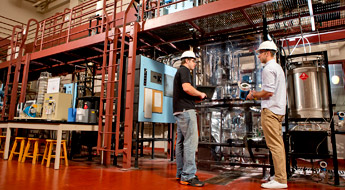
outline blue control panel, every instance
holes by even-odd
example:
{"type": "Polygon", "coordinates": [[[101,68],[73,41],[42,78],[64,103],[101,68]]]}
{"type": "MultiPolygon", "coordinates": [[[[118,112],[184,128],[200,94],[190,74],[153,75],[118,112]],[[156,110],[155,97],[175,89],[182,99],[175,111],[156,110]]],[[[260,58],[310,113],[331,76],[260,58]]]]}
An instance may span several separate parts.
{"type": "Polygon", "coordinates": [[[173,99],[172,95],[173,87],[173,80],[176,73],[177,69],[159,62],[153,60],[144,56],[138,56],[137,58],[140,63],[139,97],[138,110],[138,121],[141,122],[171,123],[176,123],[173,114],[173,99]],[[152,112],[150,118],[145,117],[144,112],[144,108],[145,88],[151,89],[151,90],[163,92],[162,95],[163,100],[161,113],[156,112],[152,112]]]}

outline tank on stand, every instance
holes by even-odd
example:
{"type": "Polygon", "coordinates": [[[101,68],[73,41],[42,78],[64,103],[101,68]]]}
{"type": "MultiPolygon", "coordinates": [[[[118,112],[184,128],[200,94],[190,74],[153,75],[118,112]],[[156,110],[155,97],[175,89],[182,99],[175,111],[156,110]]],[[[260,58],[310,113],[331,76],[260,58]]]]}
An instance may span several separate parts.
{"type": "Polygon", "coordinates": [[[339,186],[339,179],[337,153],[333,115],[333,111],[331,95],[329,73],[327,51],[322,52],[317,52],[294,55],[287,56],[283,56],[281,61],[287,75],[288,87],[288,98],[287,113],[285,117],[285,125],[284,140],[287,158],[286,161],[288,176],[291,176],[297,166],[296,158],[318,159],[333,158],[334,180],[334,184],[339,186]],[[329,153],[327,142],[328,135],[330,136],[332,147],[332,153],[329,153]],[[290,160],[292,160],[292,168],[290,171],[290,160]],[[303,141],[299,140],[302,136],[306,139],[303,141]]]}
{"type": "Polygon", "coordinates": [[[322,60],[318,59],[313,61],[302,61],[289,64],[289,69],[287,73],[288,88],[289,110],[289,118],[329,118],[329,111],[328,90],[326,69],[322,64],[322,60]]]}

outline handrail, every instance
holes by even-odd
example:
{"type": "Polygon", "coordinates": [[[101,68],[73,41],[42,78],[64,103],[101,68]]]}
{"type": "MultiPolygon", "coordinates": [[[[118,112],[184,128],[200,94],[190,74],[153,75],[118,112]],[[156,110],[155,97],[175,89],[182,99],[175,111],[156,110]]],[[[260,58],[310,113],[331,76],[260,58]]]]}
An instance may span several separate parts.
{"type": "MultiPolygon", "coordinates": [[[[35,19],[29,19],[26,29],[26,31],[28,31],[30,26],[31,26],[30,23],[32,22],[36,23],[36,30],[34,40],[33,46],[32,50],[33,49],[32,51],[33,53],[36,46],[37,39],[39,27],[39,22],[35,19]]],[[[28,32],[26,32],[25,36],[24,34],[23,44],[25,44],[26,39],[27,41],[28,32]]]]}
{"type": "Polygon", "coordinates": [[[142,6],[141,17],[141,21],[144,21],[144,17],[145,13],[148,13],[157,10],[157,14],[155,14],[155,17],[159,17],[160,15],[160,9],[172,5],[180,3],[187,1],[188,0],[178,0],[174,2],[166,3],[162,5],[161,6],[160,0],[141,0],[143,1],[142,6]],[[149,3],[156,4],[156,6],[148,9],[148,7],[150,7],[149,3]]]}
{"type": "MultiPolygon", "coordinates": [[[[149,18],[145,18],[146,13],[153,13],[156,11],[158,11],[154,14],[154,18],[156,18],[160,17],[160,12],[162,8],[165,8],[174,5],[186,2],[188,0],[177,0],[166,3],[166,1],[158,0],[142,0],[140,14],[139,12],[140,17],[140,21],[143,22],[149,18]],[[155,6],[151,6],[151,4],[153,5],[155,6]]],[[[208,0],[206,1],[201,1],[197,4],[194,4],[193,7],[202,5],[203,4],[211,3],[219,0],[214,0],[211,2],[208,0]]]]}
{"type": "MultiPolygon", "coordinates": [[[[90,0],[71,9],[66,8],[62,13],[58,13],[48,18],[38,22],[38,21],[29,20],[28,25],[18,22],[19,23],[26,27],[26,35],[25,39],[27,43],[33,43],[33,51],[38,51],[64,43],[68,43],[76,39],[79,39],[88,36],[88,31],[99,28],[101,34],[104,30],[106,23],[111,24],[111,27],[115,26],[118,21],[108,16],[113,15],[121,10],[126,6],[127,14],[131,7],[134,1],[127,3],[118,0],[119,3],[115,4],[118,1],[107,0],[102,0],[103,4],[102,9],[95,6],[101,0],[90,0]],[[95,15],[99,11],[103,11],[104,17],[95,15]],[[90,25],[86,24],[90,21],[90,25]],[[37,29],[33,28],[34,25],[37,29]]],[[[12,25],[7,23],[7,25],[2,27],[10,26],[12,25]]],[[[5,46],[3,42],[0,46],[5,46]]],[[[7,17],[0,16],[0,18],[5,18],[7,17]]],[[[7,31],[5,28],[2,32],[7,31]]],[[[9,28],[8,31],[12,31],[9,28]]],[[[9,38],[8,41],[12,41],[9,38]]],[[[2,49],[1,51],[7,51],[2,49]]]]}
{"type": "MultiPolygon", "coordinates": [[[[18,33],[16,30],[16,29],[20,29],[21,32],[23,29],[23,27],[19,25],[15,25],[13,28],[12,32],[11,43],[10,41],[11,46],[11,50],[10,59],[11,61],[14,60],[16,52],[17,47],[18,37],[19,33],[23,38],[23,34],[22,32],[18,33]],[[13,38],[17,37],[16,38],[16,39],[13,38]]],[[[24,44],[22,43],[21,42],[19,49],[18,54],[20,50],[22,48],[24,44]]]]}

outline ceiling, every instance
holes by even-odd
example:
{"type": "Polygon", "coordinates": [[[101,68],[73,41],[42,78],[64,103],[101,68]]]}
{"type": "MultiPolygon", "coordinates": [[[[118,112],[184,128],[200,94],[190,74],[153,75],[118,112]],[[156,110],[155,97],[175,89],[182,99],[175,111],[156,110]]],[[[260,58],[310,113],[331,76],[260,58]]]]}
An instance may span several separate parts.
{"type": "Polygon", "coordinates": [[[232,45],[238,48],[246,48],[258,43],[259,38],[262,38],[264,22],[265,17],[267,21],[267,29],[270,36],[277,39],[310,33],[320,33],[340,30],[345,28],[345,0],[310,0],[314,17],[310,16],[311,12],[308,6],[308,0],[278,0],[247,6],[242,8],[191,20],[187,22],[181,22],[148,31],[143,31],[139,34],[140,42],[138,42],[139,49],[144,49],[148,47],[148,43],[152,48],[156,46],[155,50],[159,54],[166,54],[189,49],[189,45],[197,46],[228,41],[231,41],[232,45]],[[312,18],[314,22],[315,29],[312,28],[312,18]]]}
{"type": "Polygon", "coordinates": [[[37,12],[42,13],[46,13],[55,9],[70,2],[70,0],[23,0],[32,3],[32,6],[35,7],[37,12]]]}

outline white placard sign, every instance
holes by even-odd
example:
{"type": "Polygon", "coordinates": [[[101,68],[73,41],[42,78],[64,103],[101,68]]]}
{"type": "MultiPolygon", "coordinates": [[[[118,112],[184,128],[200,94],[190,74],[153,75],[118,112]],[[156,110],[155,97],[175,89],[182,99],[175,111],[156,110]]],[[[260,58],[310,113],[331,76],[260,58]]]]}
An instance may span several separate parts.
{"type": "Polygon", "coordinates": [[[57,93],[59,92],[60,84],[60,78],[58,77],[59,78],[54,78],[48,79],[47,93],[57,93]]]}

